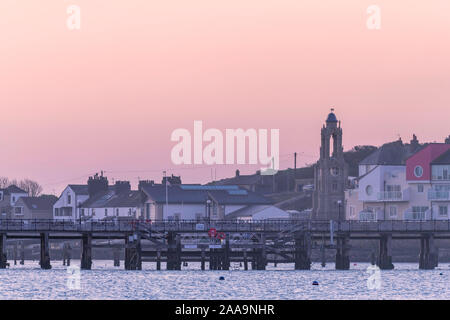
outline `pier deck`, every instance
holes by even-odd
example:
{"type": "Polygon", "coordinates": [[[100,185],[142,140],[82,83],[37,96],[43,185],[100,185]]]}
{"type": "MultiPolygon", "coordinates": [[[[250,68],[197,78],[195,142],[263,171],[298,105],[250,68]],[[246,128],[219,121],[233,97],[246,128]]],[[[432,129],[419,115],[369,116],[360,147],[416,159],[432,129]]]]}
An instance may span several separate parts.
{"type": "MultiPolygon", "coordinates": [[[[7,266],[5,250],[7,239],[40,239],[41,268],[51,269],[49,240],[81,240],[81,267],[89,270],[92,263],[92,247],[100,247],[92,240],[121,240],[120,244],[111,244],[110,249],[125,249],[125,268],[132,270],[141,269],[142,261],[153,261],[157,263],[157,269],[161,269],[161,262],[167,262],[167,269],[179,270],[183,262],[200,261],[203,270],[207,261],[211,269],[229,269],[230,262],[251,263],[253,269],[264,270],[268,262],[284,263],[295,262],[295,269],[309,269],[311,250],[316,249],[323,251],[327,249],[336,250],[336,268],[346,270],[350,264],[349,258],[350,240],[366,240],[375,239],[380,241],[376,261],[381,269],[392,269],[391,246],[393,240],[402,239],[419,239],[421,248],[419,262],[419,267],[423,269],[433,269],[437,264],[438,256],[434,241],[438,239],[450,239],[450,220],[418,221],[382,221],[378,222],[340,221],[271,220],[265,221],[146,221],[128,220],[108,221],[22,220],[18,219],[10,220],[0,220],[0,269],[7,266]]],[[[107,243],[101,246],[107,248],[107,243]]]]}

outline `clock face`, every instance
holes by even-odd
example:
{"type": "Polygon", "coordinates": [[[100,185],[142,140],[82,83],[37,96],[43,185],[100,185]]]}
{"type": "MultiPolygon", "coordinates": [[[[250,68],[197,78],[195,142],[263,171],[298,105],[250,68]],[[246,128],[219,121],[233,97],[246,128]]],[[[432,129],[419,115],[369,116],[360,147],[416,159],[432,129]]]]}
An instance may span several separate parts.
{"type": "Polygon", "coordinates": [[[334,167],[330,169],[331,175],[336,176],[338,176],[340,171],[339,168],[335,167],[334,167]]]}

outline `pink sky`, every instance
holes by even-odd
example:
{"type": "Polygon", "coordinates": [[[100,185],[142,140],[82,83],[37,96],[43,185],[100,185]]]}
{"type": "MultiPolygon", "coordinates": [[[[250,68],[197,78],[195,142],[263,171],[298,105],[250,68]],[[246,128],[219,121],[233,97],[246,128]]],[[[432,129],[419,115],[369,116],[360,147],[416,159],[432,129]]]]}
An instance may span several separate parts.
{"type": "MultiPolygon", "coordinates": [[[[193,120],[202,120],[205,128],[243,128],[280,129],[280,155],[300,152],[299,165],[315,161],[319,150],[320,128],[331,106],[335,106],[337,115],[343,124],[345,149],[362,144],[378,145],[401,137],[407,142],[415,132],[421,141],[441,141],[450,134],[450,0],[417,1],[367,0],[338,1],[294,0],[236,0],[226,1],[204,0],[130,1],[98,0],[49,0],[44,2],[32,0],[1,0],[0,5],[0,175],[18,179],[27,177],[39,181],[47,192],[59,193],[67,183],[83,183],[88,175],[103,169],[110,178],[137,181],[137,177],[160,180],[163,170],[176,167],[170,161],[170,133],[177,128],[193,129],[193,120]],[[66,26],[66,7],[72,3],[81,7],[81,31],[70,31],[66,26]],[[381,30],[368,30],[366,8],[373,3],[381,7],[381,30]]],[[[176,168],[168,173],[181,174],[184,182],[204,182],[210,179],[210,167],[185,170],[176,168]]],[[[236,166],[217,166],[217,177],[222,178],[234,173],[236,166]]],[[[293,165],[293,156],[281,157],[281,168],[293,165]]],[[[258,166],[241,167],[244,174],[254,172],[258,166]]]]}

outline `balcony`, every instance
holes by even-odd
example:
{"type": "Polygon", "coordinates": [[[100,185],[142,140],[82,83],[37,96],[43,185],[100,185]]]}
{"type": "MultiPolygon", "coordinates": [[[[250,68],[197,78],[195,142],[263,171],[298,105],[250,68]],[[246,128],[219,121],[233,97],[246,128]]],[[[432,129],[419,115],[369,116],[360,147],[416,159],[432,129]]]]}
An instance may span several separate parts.
{"type": "Polygon", "coordinates": [[[428,192],[428,200],[430,200],[443,201],[450,200],[450,191],[438,191],[432,190],[428,192]]]}
{"type": "Polygon", "coordinates": [[[404,212],[403,220],[414,221],[423,221],[432,220],[431,210],[421,211],[414,211],[411,209],[409,209],[404,212]]]}
{"type": "Polygon", "coordinates": [[[408,190],[403,190],[405,191],[388,191],[378,192],[377,197],[378,201],[409,201],[409,194],[408,190]]]}

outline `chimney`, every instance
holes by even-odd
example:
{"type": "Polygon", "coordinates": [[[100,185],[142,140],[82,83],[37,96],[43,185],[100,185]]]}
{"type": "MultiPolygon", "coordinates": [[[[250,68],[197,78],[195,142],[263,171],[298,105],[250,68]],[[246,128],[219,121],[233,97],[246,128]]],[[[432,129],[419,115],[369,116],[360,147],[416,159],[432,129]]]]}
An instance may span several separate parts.
{"type": "Polygon", "coordinates": [[[238,177],[240,176],[240,172],[238,168],[235,173],[237,178],[238,177]]]}
{"type": "Polygon", "coordinates": [[[90,197],[91,197],[100,192],[109,190],[108,189],[108,179],[102,175],[100,177],[97,172],[93,177],[89,177],[88,182],[88,192],[90,197]]]}
{"type": "Polygon", "coordinates": [[[171,176],[167,177],[163,177],[162,182],[163,186],[164,185],[166,184],[166,178],[168,182],[169,180],[170,185],[180,185],[182,184],[181,180],[181,176],[175,176],[172,174],[171,176]]]}
{"type": "Polygon", "coordinates": [[[131,186],[129,181],[116,181],[115,186],[114,184],[114,189],[116,194],[127,192],[128,192],[131,190],[131,186]]]}
{"type": "Polygon", "coordinates": [[[413,138],[410,142],[410,148],[411,150],[409,151],[413,152],[420,146],[419,141],[417,138],[418,137],[414,134],[413,133],[413,138]]]}
{"type": "Polygon", "coordinates": [[[140,180],[138,184],[138,190],[142,190],[142,187],[147,186],[153,186],[154,184],[154,180],[140,180]]]}

